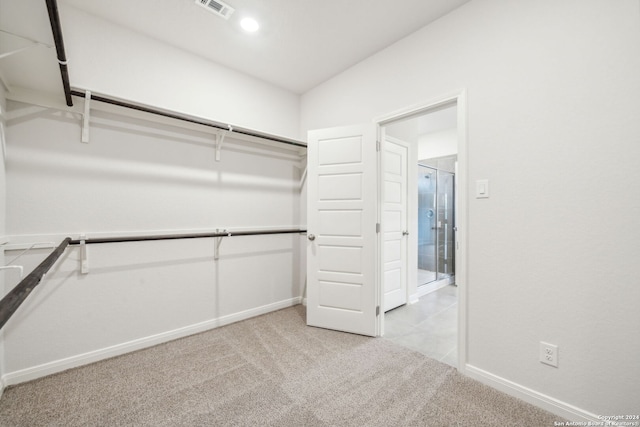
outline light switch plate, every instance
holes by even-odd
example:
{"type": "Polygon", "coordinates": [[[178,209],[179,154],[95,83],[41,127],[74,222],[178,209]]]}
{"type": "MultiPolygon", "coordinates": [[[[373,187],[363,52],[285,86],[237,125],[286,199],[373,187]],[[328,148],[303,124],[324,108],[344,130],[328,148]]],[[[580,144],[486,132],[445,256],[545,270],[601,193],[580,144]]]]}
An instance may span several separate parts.
{"type": "Polygon", "coordinates": [[[489,198],[489,182],[486,178],[481,180],[476,180],[476,198],[489,198]]]}

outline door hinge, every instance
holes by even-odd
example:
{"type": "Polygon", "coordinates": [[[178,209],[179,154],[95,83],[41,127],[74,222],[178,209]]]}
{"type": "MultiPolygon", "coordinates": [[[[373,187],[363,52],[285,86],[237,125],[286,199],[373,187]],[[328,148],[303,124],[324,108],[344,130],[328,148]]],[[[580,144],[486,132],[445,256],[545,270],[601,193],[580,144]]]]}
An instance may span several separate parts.
{"type": "Polygon", "coordinates": [[[380,314],[380,306],[376,306],[376,316],[379,316],[380,314]]]}
{"type": "Polygon", "coordinates": [[[376,223],[376,233],[380,233],[381,225],[380,223],[376,223]]]}
{"type": "Polygon", "coordinates": [[[376,151],[379,152],[381,147],[381,144],[379,140],[377,140],[376,143],[376,151]]]}

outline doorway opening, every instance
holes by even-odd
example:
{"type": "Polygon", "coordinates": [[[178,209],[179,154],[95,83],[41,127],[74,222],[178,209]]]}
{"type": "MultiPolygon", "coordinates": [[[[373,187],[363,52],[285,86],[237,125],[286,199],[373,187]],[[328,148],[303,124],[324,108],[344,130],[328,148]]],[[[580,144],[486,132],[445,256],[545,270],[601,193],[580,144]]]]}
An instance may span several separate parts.
{"type": "MultiPolygon", "coordinates": [[[[455,269],[456,295],[448,295],[456,300],[447,307],[451,317],[457,321],[453,336],[448,337],[449,342],[457,343],[457,348],[449,352],[453,365],[463,372],[466,366],[466,200],[467,196],[466,93],[463,89],[416,107],[410,107],[378,119],[373,123],[312,130],[308,133],[307,254],[307,325],[371,336],[391,336],[394,328],[389,325],[385,334],[385,319],[400,311],[389,308],[390,313],[385,316],[387,295],[399,298],[402,309],[438,314],[433,306],[420,309],[417,281],[418,259],[418,184],[416,179],[419,159],[433,159],[447,154],[421,156],[418,142],[406,143],[408,139],[401,135],[395,138],[385,135],[395,124],[425,115],[431,116],[452,107],[458,124],[453,133],[457,136],[459,165],[455,175],[458,185],[456,195],[455,269]]],[[[405,331],[404,338],[413,334],[417,340],[426,340],[423,325],[408,325],[418,330],[405,331]]]]}
{"type": "MultiPolygon", "coordinates": [[[[459,366],[459,343],[461,339],[459,328],[460,309],[456,279],[457,249],[457,224],[456,207],[459,194],[456,190],[458,165],[459,113],[457,98],[414,112],[380,122],[383,140],[388,138],[405,141],[410,148],[408,157],[407,208],[408,216],[406,262],[407,272],[407,303],[385,313],[384,318],[383,336],[400,345],[408,347],[455,367],[459,366]]],[[[384,271],[381,275],[383,289],[387,292],[387,278],[384,271]]],[[[382,149],[382,164],[384,168],[386,151],[382,149]]],[[[382,248],[384,257],[386,248],[383,243],[382,248]]],[[[383,185],[383,202],[385,197],[383,185]]]]}

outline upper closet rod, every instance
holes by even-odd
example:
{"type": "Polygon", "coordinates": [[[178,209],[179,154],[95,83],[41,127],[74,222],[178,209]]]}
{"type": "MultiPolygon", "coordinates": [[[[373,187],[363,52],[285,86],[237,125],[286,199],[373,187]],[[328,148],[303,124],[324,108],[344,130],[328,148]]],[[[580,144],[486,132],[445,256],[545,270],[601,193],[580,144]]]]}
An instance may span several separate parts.
{"type": "MultiPolygon", "coordinates": [[[[190,117],[118,100],[101,96],[92,95],[92,99],[98,101],[149,113],[180,120],[234,132],[240,134],[246,135],[289,145],[306,148],[306,144],[293,140],[251,130],[242,128],[234,128],[231,126],[190,117]]],[[[46,0],[49,16],[59,64],[67,106],[73,106],[72,95],[76,96],[85,97],[85,92],[77,90],[72,90],[70,86],[67,62],[57,2],[56,0],[46,0]]]]}
{"type": "MultiPolygon", "coordinates": [[[[253,137],[255,137],[280,143],[304,148],[308,148],[306,144],[294,140],[263,133],[242,128],[238,128],[212,121],[205,120],[167,111],[107,97],[95,94],[91,91],[91,100],[105,103],[170,118],[197,124],[224,130],[253,137]]],[[[73,89],[71,95],[85,98],[86,94],[85,91],[73,89]]]]}
{"type": "Polygon", "coordinates": [[[67,63],[67,61],[64,44],[57,3],[56,0],[46,0],[47,7],[51,26],[56,49],[65,96],[67,106],[73,106],[67,63]]]}

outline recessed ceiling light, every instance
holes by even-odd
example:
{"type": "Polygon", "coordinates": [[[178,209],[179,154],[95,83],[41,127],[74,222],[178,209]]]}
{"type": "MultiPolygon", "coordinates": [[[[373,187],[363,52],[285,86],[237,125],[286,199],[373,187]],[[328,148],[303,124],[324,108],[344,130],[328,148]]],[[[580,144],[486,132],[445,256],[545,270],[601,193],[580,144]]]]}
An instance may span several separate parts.
{"type": "Polygon", "coordinates": [[[254,19],[249,17],[245,17],[240,21],[241,26],[245,31],[250,32],[255,32],[259,29],[259,25],[257,21],[254,19]]]}

